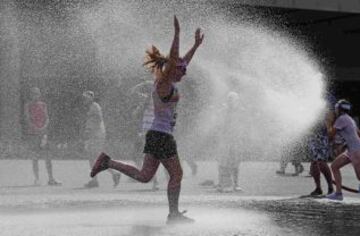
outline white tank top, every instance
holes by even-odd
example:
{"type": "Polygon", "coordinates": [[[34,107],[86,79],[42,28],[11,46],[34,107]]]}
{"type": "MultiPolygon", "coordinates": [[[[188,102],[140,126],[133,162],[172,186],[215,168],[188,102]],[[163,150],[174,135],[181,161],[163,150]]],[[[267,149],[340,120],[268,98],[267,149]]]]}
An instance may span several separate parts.
{"type": "Polygon", "coordinates": [[[151,94],[151,100],[147,108],[144,112],[143,123],[143,131],[152,130],[172,134],[176,121],[176,106],[179,99],[172,99],[178,95],[177,87],[173,86],[169,95],[164,98],[160,98],[156,91],[155,85],[151,94]]]}

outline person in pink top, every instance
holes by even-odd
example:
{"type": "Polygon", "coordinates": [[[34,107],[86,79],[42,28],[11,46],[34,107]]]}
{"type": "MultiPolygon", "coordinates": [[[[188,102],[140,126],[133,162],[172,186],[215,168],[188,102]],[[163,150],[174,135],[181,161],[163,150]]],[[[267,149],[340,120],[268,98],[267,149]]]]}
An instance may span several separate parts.
{"type": "Polygon", "coordinates": [[[327,198],[333,200],[343,200],[342,190],[341,189],[342,183],[342,179],[340,169],[346,165],[352,163],[358,180],[360,180],[360,144],[359,131],[357,126],[355,122],[349,114],[351,110],[351,104],[343,99],[338,101],[335,105],[335,111],[336,119],[332,127],[328,127],[330,136],[333,137],[336,135],[339,135],[345,140],[347,147],[346,151],[337,156],[331,165],[336,187],[336,191],[334,193],[327,195],[327,198]]]}
{"type": "Polygon", "coordinates": [[[154,46],[147,52],[147,56],[144,65],[149,67],[155,78],[148,112],[144,116],[144,128],[147,130],[145,140],[146,140],[144,150],[145,155],[142,168],[140,170],[133,166],[128,165],[119,161],[114,161],[107,155],[103,153],[99,156],[94,165],[90,175],[95,176],[100,172],[108,168],[117,170],[141,182],[148,182],[152,179],[161,163],[169,173],[169,179],[167,192],[169,207],[169,213],[167,220],[167,224],[178,223],[192,223],[194,220],[184,216],[183,212],[179,211],[178,206],[182,177],[183,173],[178,156],[176,142],[172,134],[175,125],[176,117],[176,106],[180,98],[178,91],[175,84],[181,81],[182,77],[186,74],[186,70],[195,52],[202,43],[204,36],[198,28],[195,33],[195,42],[191,49],[186,53],[184,57],[179,57],[179,42],[180,28],[178,20],[175,15],[174,22],[175,33],[170,50],[170,55],[167,57],[161,54],[158,49],[154,46]]]}
{"type": "Polygon", "coordinates": [[[39,174],[39,166],[38,161],[39,157],[44,157],[49,180],[48,185],[54,186],[62,184],[54,179],[53,175],[52,162],[48,154],[48,141],[47,130],[49,122],[49,118],[48,114],[47,105],[45,102],[41,101],[41,93],[40,88],[34,87],[30,89],[30,101],[25,104],[24,109],[25,120],[26,128],[26,138],[30,151],[34,154],[32,162],[33,171],[35,179],[34,181],[34,185],[40,185],[39,174]]]}

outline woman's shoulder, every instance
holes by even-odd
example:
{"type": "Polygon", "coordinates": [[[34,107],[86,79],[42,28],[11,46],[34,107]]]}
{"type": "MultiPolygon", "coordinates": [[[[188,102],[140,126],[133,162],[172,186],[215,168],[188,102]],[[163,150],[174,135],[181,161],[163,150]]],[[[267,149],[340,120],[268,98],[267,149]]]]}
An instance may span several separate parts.
{"type": "Polygon", "coordinates": [[[92,113],[93,112],[101,111],[101,106],[96,102],[94,102],[90,105],[89,109],[92,113]]]}
{"type": "Polygon", "coordinates": [[[346,123],[344,124],[348,123],[351,123],[353,120],[351,116],[347,114],[343,114],[341,115],[336,119],[335,123],[346,123]]]}

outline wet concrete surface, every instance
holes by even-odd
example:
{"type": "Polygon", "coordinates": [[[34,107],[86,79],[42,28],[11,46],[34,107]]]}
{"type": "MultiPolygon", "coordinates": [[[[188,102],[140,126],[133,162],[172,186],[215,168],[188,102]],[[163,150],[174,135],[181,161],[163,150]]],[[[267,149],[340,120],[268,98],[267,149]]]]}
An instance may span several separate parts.
{"type": "MultiPolygon", "coordinates": [[[[275,172],[279,165],[275,162],[243,162],[240,168],[240,184],[244,191],[235,193],[219,193],[212,187],[198,185],[205,180],[217,180],[216,162],[199,162],[199,173],[193,178],[188,167],[184,164],[185,175],[180,205],[189,211],[187,215],[196,219],[195,225],[170,227],[165,224],[167,214],[166,177],[163,171],[159,171],[160,190],[155,192],[151,191],[151,184],[142,184],[134,183],[123,177],[118,188],[112,188],[111,178],[107,172],[99,176],[100,188],[88,189],[81,187],[88,179],[88,163],[84,161],[54,161],[55,176],[64,183],[59,187],[46,186],[46,175],[42,169],[42,186],[32,186],[31,161],[1,161],[0,174],[0,221],[1,235],[152,235],[298,235],[360,235],[360,195],[344,192],[344,202],[333,202],[323,199],[298,198],[302,195],[307,194],[313,189],[313,179],[306,177],[309,165],[305,164],[305,172],[298,177],[288,176],[277,176],[275,172]]],[[[344,184],[356,188],[357,182],[351,166],[344,169],[344,184]]],[[[293,171],[289,165],[289,172],[293,171]]]]}

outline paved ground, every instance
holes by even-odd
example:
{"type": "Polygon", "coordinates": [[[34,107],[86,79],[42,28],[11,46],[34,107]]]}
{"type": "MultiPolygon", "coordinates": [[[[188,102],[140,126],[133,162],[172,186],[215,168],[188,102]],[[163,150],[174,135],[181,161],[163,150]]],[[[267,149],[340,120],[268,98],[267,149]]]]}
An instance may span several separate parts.
{"type": "MultiPolygon", "coordinates": [[[[83,186],[88,180],[89,166],[86,161],[53,161],[54,176],[63,183],[63,186],[50,188],[46,186],[47,178],[44,162],[40,160],[40,175],[42,183],[42,187],[30,187],[33,183],[33,178],[31,166],[31,161],[25,160],[0,160],[0,193],[27,193],[42,194],[45,192],[51,192],[57,194],[75,190],[83,186]]],[[[274,162],[243,162],[240,166],[239,182],[244,191],[238,195],[245,196],[289,196],[307,194],[314,188],[312,178],[307,178],[309,167],[308,163],[304,164],[305,170],[301,175],[296,177],[290,176],[285,177],[276,175],[275,172],[278,168],[278,163],[274,162]]],[[[215,162],[198,162],[199,168],[198,173],[194,178],[188,166],[185,161],[183,164],[184,172],[183,188],[182,190],[184,194],[207,194],[215,192],[210,188],[202,188],[198,185],[205,180],[212,180],[217,181],[217,167],[215,162]]],[[[94,192],[121,193],[132,191],[151,189],[151,184],[132,183],[126,176],[122,177],[120,185],[115,189],[112,188],[112,181],[109,173],[105,172],[99,175],[100,188],[92,190],[94,192]]],[[[358,182],[352,169],[351,165],[344,168],[343,176],[345,185],[357,188],[358,182]]],[[[158,172],[159,174],[161,191],[158,193],[148,193],[151,194],[162,194],[162,191],[166,189],[166,179],[164,175],[164,169],[160,168],[158,172]]],[[[290,164],[286,172],[293,173],[293,168],[290,164]]],[[[323,184],[326,182],[322,179],[323,184]]]]}
{"type": "MultiPolygon", "coordinates": [[[[46,185],[45,165],[41,161],[41,172],[42,186],[32,187],[31,161],[20,161],[2,160],[0,170],[0,221],[1,235],[149,235],[291,235],[325,235],[330,231],[335,235],[341,235],[346,231],[348,235],[359,235],[360,230],[357,225],[360,215],[353,213],[354,208],[360,209],[360,195],[345,193],[346,200],[340,204],[334,204],[324,200],[298,200],[298,196],[309,193],[313,188],[312,178],[306,177],[309,165],[305,163],[305,171],[301,176],[295,177],[290,176],[284,177],[275,174],[279,164],[275,162],[243,162],[240,168],[240,182],[243,192],[222,194],[209,187],[200,187],[199,183],[210,179],[216,182],[217,172],[216,162],[199,162],[199,171],[196,177],[191,176],[189,167],[184,163],[185,175],[181,200],[181,207],[189,210],[188,215],[196,219],[195,226],[177,227],[166,227],[164,223],[167,214],[166,181],[163,169],[159,170],[160,191],[155,192],[151,191],[151,184],[142,184],[130,182],[128,178],[123,177],[119,186],[113,189],[110,175],[105,172],[99,176],[101,187],[94,189],[85,189],[81,187],[88,179],[88,163],[84,161],[54,161],[55,176],[64,183],[62,187],[50,187],[46,185]],[[329,227],[320,227],[314,223],[314,219],[321,222],[329,227]]],[[[351,166],[344,168],[344,183],[356,189],[357,182],[351,166]]],[[[289,166],[289,173],[294,170],[289,166]]]]}

